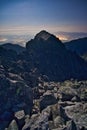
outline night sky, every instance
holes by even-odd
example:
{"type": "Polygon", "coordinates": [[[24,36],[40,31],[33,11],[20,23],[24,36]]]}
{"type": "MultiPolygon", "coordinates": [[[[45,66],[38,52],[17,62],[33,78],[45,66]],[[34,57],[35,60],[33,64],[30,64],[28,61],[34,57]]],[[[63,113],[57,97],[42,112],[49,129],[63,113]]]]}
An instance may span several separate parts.
{"type": "Polygon", "coordinates": [[[45,30],[49,31],[49,32],[54,34],[59,37],[60,37],[61,40],[69,40],[80,37],[84,37],[87,36],[87,0],[0,0],[0,42],[14,41],[15,42],[24,42],[24,40],[27,40],[33,37],[35,34],[44,29],[45,30]]]}

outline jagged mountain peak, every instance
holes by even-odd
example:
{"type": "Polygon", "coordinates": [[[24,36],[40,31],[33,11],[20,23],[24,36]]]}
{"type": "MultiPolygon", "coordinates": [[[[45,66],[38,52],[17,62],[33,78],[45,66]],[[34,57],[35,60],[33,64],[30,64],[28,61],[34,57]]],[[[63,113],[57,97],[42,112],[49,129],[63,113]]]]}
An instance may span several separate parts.
{"type": "Polygon", "coordinates": [[[32,63],[37,69],[38,67],[39,72],[47,76],[52,82],[52,80],[59,81],[67,79],[75,78],[80,79],[85,79],[87,70],[87,63],[77,55],[75,53],[71,52],[65,48],[65,45],[53,35],[45,31],[42,31],[37,34],[36,34],[35,38],[30,41],[26,43],[26,49],[27,55],[24,57],[29,57],[28,60],[30,60],[30,62],[32,67],[32,63]],[[44,37],[48,38],[47,40],[41,39],[44,37]]]}
{"type": "Polygon", "coordinates": [[[52,36],[54,36],[45,30],[43,30],[41,31],[37,34],[36,33],[35,39],[39,40],[42,39],[46,41],[47,40],[52,36]]]}
{"type": "Polygon", "coordinates": [[[48,48],[51,49],[56,48],[63,49],[65,47],[63,43],[57,38],[56,37],[56,36],[44,30],[43,30],[36,34],[37,35],[33,38],[35,39],[32,39],[26,43],[26,47],[29,51],[29,48],[33,47],[33,49],[37,48],[35,49],[39,48],[41,51],[41,47],[42,49],[45,48],[48,50],[48,48]]]}

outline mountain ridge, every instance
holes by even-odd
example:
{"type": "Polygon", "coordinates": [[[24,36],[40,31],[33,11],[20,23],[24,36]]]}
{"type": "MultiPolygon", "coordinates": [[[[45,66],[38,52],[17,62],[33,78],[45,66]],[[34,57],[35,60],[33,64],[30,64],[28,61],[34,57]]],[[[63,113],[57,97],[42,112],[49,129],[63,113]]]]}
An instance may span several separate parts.
{"type": "MultiPolygon", "coordinates": [[[[16,128],[20,130],[24,129],[29,129],[48,128],[46,129],[60,128],[62,121],[62,129],[66,125],[66,129],[70,128],[74,129],[74,127],[72,127],[72,121],[71,121],[71,125],[67,126],[66,124],[68,120],[71,120],[72,115],[72,114],[77,116],[72,118],[72,119],[76,123],[74,123],[77,128],[78,121],[82,126],[83,126],[87,128],[86,118],[87,110],[86,112],[87,105],[85,105],[85,102],[87,102],[87,93],[86,93],[87,79],[87,64],[80,56],[75,53],[70,51],[71,50],[67,50],[63,43],[54,36],[50,35],[51,37],[46,40],[45,40],[41,38],[40,40],[36,39],[35,38],[30,41],[26,43],[26,47],[24,51],[19,54],[18,55],[16,51],[11,50],[7,50],[1,46],[0,47],[0,126],[1,130],[8,129],[12,128],[12,130],[16,128]],[[71,117],[69,117],[69,114],[71,114],[71,117]],[[59,124],[56,126],[55,128],[55,124],[59,124]],[[83,110],[81,109],[84,108],[83,110]],[[84,121],[83,119],[84,116],[84,121]]],[[[83,129],[78,129],[81,130],[83,129]]]]}
{"type": "Polygon", "coordinates": [[[67,49],[68,49],[73,52],[76,52],[79,56],[80,54],[80,56],[85,54],[86,52],[87,54],[87,37],[83,37],[85,38],[81,38],[77,39],[67,42],[64,43],[67,49]]]}
{"type": "MultiPolygon", "coordinates": [[[[41,40],[36,40],[36,37],[30,41],[26,43],[26,49],[32,60],[31,59],[32,64],[35,64],[41,72],[42,74],[43,72],[46,76],[46,73],[49,73],[48,76],[49,77],[51,77],[53,74],[52,78],[53,77],[56,77],[54,78],[52,79],[56,79],[57,80],[59,76],[59,79],[64,79],[62,80],[67,79],[63,77],[66,77],[71,78],[80,77],[81,74],[84,73],[83,75],[84,75],[87,70],[86,69],[83,73],[82,71],[84,70],[83,68],[87,69],[86,68],[87,66],[86,64],[79,56],[72,52],[66,49],[63,43],[53,35],[50,34],[50,38],[46,39],[48,40],[39,39],[41,40]],[[82,66],[86,66],[85,67],[81,67],[82,66]],[[78,72],[80,72],[81,70],[81,73],[78,72]],[[52,74],[51,75],[51,73],[52,71],[52,74]],[[74,74],[77,73],[79,74],[74,74]],[[37,63],[38,61],[38,65],[37,63]],[[77,66],[81,66],[79,67],[77,66]],[[82,65],[83,64],[85,65],[82,65]],[[79,76],[76,76],[77,75],[79,76]]],[[[50,33],[44,32],[48,35],[50,33]]],[[[83,77],[85,76],[81,76],[83,77]]],[[[43,34],[43,31],[42,32],[43,34]]],[[[40,33],[41,35],[41,32],[40,33]]]]}
{"type": "Polygon", "coordinates": [[[25,49],[25,48],[17,44],[8,43],[4,43],[6,44],[0,45],[1,46],[6,49],[9,50],[13,50],[17,52],[18,54],[26,50],[25,49]]]}
{"type": "MultiPolygon", "coordinates": [[[[53,35],[47,32],[42,30],[42,31],[37,34],[36,34],[35,38],[31,40],[26,43],[26,47],[24,51],[22,53],[13,55],[13,54],[12,55],[11,54],[6,58],[6,53],[4,58],[3,53],[5,52],[2,52],[1,57],[3,57],[1,63],[3,63],[4,67],[5,65],[7,69],[10,70],[15,73],[24,73],[26,72],[28,76],[30,72],[32,69],[32,74],[34,69],[38,70],[35,72],[34,73],[34,77],[37,79],[38,76],[41,75],[45,75],[47,76],[49,80],[54,81],[60,81],[73,78],[76,79],[86,79],[87,77],[86,73],[87,71],[87,63],[75,53],[70,51],[71,50],[67,50],[64,44],[57,38],[53,35]],[[46,36],[47,39],[43,39],[43,36],[46,36]],[[15,57],[15,61],[13,57],[11,56],[14,56],[15,57]],[[4,60],[5,58],[6,60],[6,62],[4,62],[4,60]],[[10,60],[11,58],[12,60],[12,61],[10,60]],[[38,38],[39,36],[39,40],[38,38]]],[[[25,77],[24,75],[26,82],[29,82],[25,77]]],[[[7,53],[9,52],[8,50],[7,53]]]]}

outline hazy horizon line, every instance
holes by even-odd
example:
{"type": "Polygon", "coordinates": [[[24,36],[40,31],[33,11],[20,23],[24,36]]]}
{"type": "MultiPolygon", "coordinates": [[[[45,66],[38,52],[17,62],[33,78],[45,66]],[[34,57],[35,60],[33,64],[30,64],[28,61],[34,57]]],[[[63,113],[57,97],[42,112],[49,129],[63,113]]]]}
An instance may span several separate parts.
{"type": "MultiPolygon", "coordinates": [[[[36,34],[1,34],[0,37],[0,44],[3,43],[1,44],[8,43],[19,44],[23,46],[25,46],[26,42],[32,39],[33,39],[36,34]]],[[[57,31],[53,32],[55,33],[50,33],[52,34],[59,38],[62,42],[65,42],[73,40],[80,38],[82,38],[87,37],[87,32],[71,32],[57,31]]]]}

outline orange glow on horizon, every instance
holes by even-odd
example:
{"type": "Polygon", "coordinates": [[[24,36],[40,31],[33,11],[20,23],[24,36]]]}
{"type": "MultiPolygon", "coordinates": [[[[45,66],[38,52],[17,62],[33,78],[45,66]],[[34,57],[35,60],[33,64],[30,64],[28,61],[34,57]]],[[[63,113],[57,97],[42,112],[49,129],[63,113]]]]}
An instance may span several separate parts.
{"type": "Polygon", "coordinates": [[[0,42],[4,42],[8,40],[9,39],[4,38],[0,38],[0,42]]]}
{"type": "Polygon", "coordinates": [[[67,41],[69,39],[65,36],[59,36],[61,35],[55,37],[59,38],[61,41],[67,41]]]}

